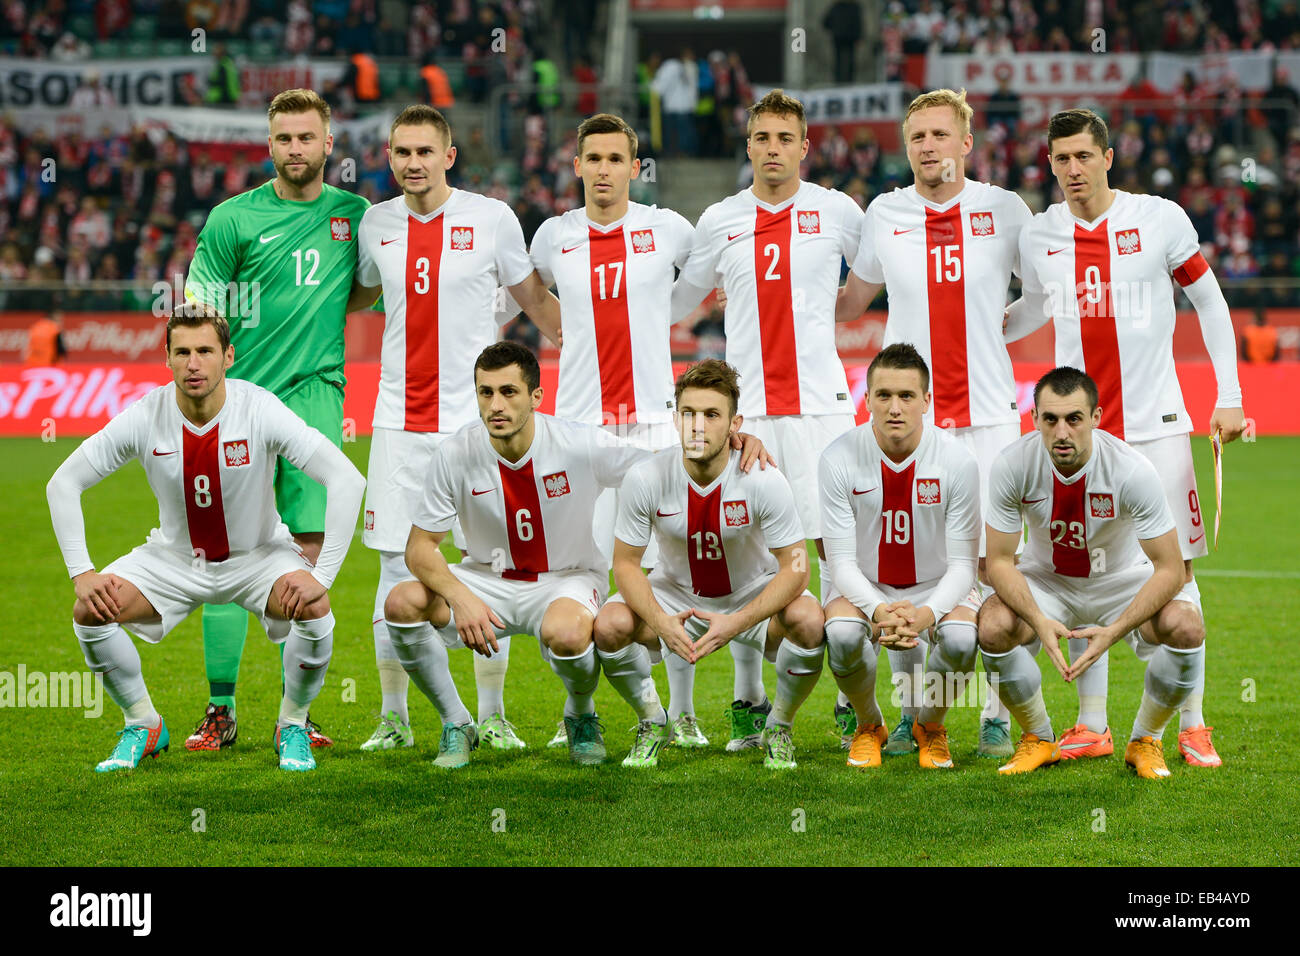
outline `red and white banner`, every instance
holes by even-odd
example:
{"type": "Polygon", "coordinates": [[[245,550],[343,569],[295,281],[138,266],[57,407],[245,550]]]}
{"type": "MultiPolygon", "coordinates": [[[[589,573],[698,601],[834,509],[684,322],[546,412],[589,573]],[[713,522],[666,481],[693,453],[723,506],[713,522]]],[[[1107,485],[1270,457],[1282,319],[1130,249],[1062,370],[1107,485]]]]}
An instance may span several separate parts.
{"type": "MultiPolygon", "coordinates": [[[[153,388],[171,381],[170,371],[160,362],[145,364],[77,364],[58,367],[0,366],[0,436],[77,436],[92,434],[120,411],[153,388]]],[[[1240,375],[1248,416],[1254,421],[1257,435],[1300,434],[1300,392],[1296,385],[1300,363],[1284,362],[1270,365],[1241,365],[1240,375]]],[[[348,381],[344,406],[345,434],[369,434],[381,367],[375,362],[350,362],[346,369],[348,381]]],[[[1178,373],[1189,412],[1198,430],[1204,431],[1217,396],[1213,368],[1207,361],[1180,363],[1178,373]]],[[[1019,405],[1023,413],[1022,430],[1028,430],[1034,382],[1051,367],[1050,362],[1016,362],[1015,367],[1019,405]]],[[[866,421],[866,362],[846,362],[846,371],[859,423],[866,421]]],[[[542,363],[543,412],[553,413],[559,363],[546,361],[542,363]]],[[[673,374],[679,374],[690,362],[676,362],[673,374]]]]}

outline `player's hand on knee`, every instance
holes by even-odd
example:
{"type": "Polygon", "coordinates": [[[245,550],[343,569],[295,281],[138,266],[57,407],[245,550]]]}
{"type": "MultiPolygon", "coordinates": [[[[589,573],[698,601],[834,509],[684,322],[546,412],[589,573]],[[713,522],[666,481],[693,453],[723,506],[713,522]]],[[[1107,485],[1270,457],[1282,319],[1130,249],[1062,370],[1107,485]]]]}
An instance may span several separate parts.
{"type": "Polygon", "coordinates": [[[1070,630],[1058,621],[1048,619],[1037,633],[1040,642],[1051,661],[1063,678],[1068,682],[1072,680],[1060,646],[1060,641],[1065,640],[1072,636],[1070,630]]]}
{"type": "Polygon", "coordinates": [[[327,588],[305,569],[288,573],[281,578],[280,603],[286,618],[290,620],[299,620],[308,607],[327,595],[327,588]]]}
{"type": "Polygon", "coordinates": [[[1117,636],[1110,634],[1107,628],[1095,626],[1073,630],[1068,636],[1073,639],[1086,639],[1088,643],[1087,650],[1072,663],[1066,675],[1066,681],[1073,681],[1082,675],[1100,657],[1107,652],[1110,647],[1117,640],[1117,636]]]}
{"type": "Polygon", "coordinates": [[[1215,408],[1210,421],[1209,431],[1212,436],[1218,430],[1223,442],[1227,443],[1239,438],[1244,430],[1244,413],[1242,408],[1215,408]]]}
{"type": "Polygon", "coordinates": [[[685,621],[695,614],[694,609],[687,609],[674,615],[667,616],[657,629],[657,633],[667,645],[670,650],[684,660],[694,663],[697,658],[695,645],[684,627],[685,621]]]}
{"type": "Polygon", "coordinates": [[[77,575],[74,579],[74,592],[77,600],[87,607],[100,623],[106,623],[115,619],[121,611],[115,576],[103,575],[93,570],[77,575]]]}
{"type": "Polygon", "coordinates": [[[457,629],[463,643],[477,653],[488,656],[499,651],[494,628],[504,629],[504,624],[495,613],[481,600],[472,594],[464,601],[456,602],[452,607],[457,629]]]}

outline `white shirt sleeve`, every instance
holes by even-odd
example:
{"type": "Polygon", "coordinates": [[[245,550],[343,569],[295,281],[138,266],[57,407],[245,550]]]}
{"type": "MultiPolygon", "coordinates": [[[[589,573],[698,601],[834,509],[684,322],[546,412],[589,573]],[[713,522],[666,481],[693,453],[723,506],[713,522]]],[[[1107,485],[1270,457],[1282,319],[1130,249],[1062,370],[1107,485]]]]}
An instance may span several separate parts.
{"type": "Polygon", "coordinates": [[[854,198],[836,190],[837,201],[842,219],[840,254],[851,267],[859,250],[864,214],[854,198]]]}
{"type": "Polygon", "coordinates": [[[1175,528],[1175,522],[1169,509],[1160,478],[1154,467],[1145,457],[1133,456],[1135,460],[1119,491],[1120,511],[1131,516],[1137,537],[1141,540],[1148,540],[1160,537],[1175,528]]]}
{"type": "Polygon", "coordinates": [[[650,458],[654,453],[638,446],[625,438],[591,425],[574,425],[581,429],[587,440],[594,474],[598,483],[603,487],[620,487],[629,471],[650,458]]]}
{"type": "Polygon", "coordinates": [[[847,485],[848,474],[843,467],[843,455],[832,453],[832,447],[822,454],[819,464],[819,494],[822,518],[823,543],[827,557],[826,574],[843,596],[871,618],[876,607],[884,601],[883,596],[862,573],[858,563],[856,519],[850,506],[847,485]]]}
{"type": "Polygon", "coordinates": [[[805,536],[797,511],[793,493],[788,481],[778,469],[770,467],[758,473],[757,490],[761,493],[755,509],[764,538],[764,542],[770,551],[805,542],[805,536]]]}
{"type": "Polygon", "coordinates": [[[317,432],[319,440],[313,453],[299,465],[306,475],[325,486],[327,494],[324,521],[324,539],[319,556],[311,573],[326,589],[332,586],[342,565],[353,539],[365,487],[365,479],[342,451],[317,432]]]}
{"type": "Polygon", "coordinates": [[[1158,210],[1160,214],[1160,232],[1165,238],[1165,261],[1168,272],[1172,275],[1177,270],[1200,253],[1200,242],[1195,229],[1185,211],[1175,203],[1161,199],[1158,204],[1158,210]]]}
{"type": "Polygon", "coordinates": [[[1009,232],[1014,241],[1013,248],[1012,271],[1016,276],[1023,276],[1021,269],[1020,244],[1019,239],[1033,218],[1033,214],[1023,200],[1016,193],[1009,193],[1010,199],[1008,203],[1009,232]]]}
{"type": "Polygon", "coordinates": [[[530,252],[531,260],[544,284],[549,288],[555,286],[555,279],[552,266],[552,259],[554,252],[554,244],[553,237],[560,221],[558,217],[553,217],[546,220],[538,229],[534,236],[530,252]]]}
{"type": "Polygon", "coordinates": [[[865,282],[873,284],[883,284],[885,280],[883,266],[878,257],[875,243],[876,217],[873,201],[867,208],[861,223],[859,244],[852,262],[852,272],[865,282]]]}
{"type": "Polygon", "coordinates": [[[517,285],[527,279],[533,270],[533,263],[528,253],[520,223],[513,210],[502,202],[494,253],[497,273],[500,284],[508,287],[517,285]]]}
{"type": "Polygon", "coordinates": [[[81,501],[82,493],[105,477],[105,473],[98,471],[90,462],[83,442],[60,466],[47,484],[47,497],[54,531],[70,578],[96,569],[88,551],[81,501]]]}
{"type": "Polygon", "coordinates": [[[412,522],[414,526],[434,533],[450,531],[457,517],[455,494],[455,484],[448,458],[447,451],[453,440],[441,443],[435,451],[429,467],[420,504],[413,517],[412,522]]]}
{"type": "MultiPolygon", "coordinates": [[[[1004,533],[1022,533],[1023,521],[1020,509],[1021,488],[1020,481],[1015,473],[1020,457],[1021,444],[1016,443],[1001,452],[993,463],[989,477],[988,514],[984,516],[986,523],[995,530],[1004,533]]],[[[1160,487],[1158,480],[1155,487],[1160,487]]]]}
{"type": "Polygon", "coordinates": [[[979,476],[977,463],[972,455],[962,454],[960,466],[955,468],[950,478],[951,488],[945,511],[945,534],[948,539],[968,540],[973,539],[978,540],[981,528],[979,476]]]}
{"type": "Polygon", "coordinates": [[[836,446],[829,446],[820,457],[818,472],[818,490],[824,536],[851,537],[856,536],[856,519],[851,507],[847,485],[847,475],[843,466],[843,457],[836,446]]]}
{"type": "Polygon", "coordinates": [[[618,508],[615,526],[615,538],[633,547],[647,547],[651,539],[652,529],[652,516],[656,507],[652,486],[655,473],[655,467],[648,461],[628,472],[618,495],[618,508]]]}
{"type": "Polygon", "coordinates": [[[665,215],[666,223],[674,252],[673,264],[679,270],[683,269],[694,247],[695,229],[686,218],[672,210],[661,210],[665,215]]]}
{"type": "Polygon", "coordinates": [[[257,397],[257,426],[271,451],[275,454],[283,457],[298,468],[305,470],[305,464],[317,451],[321,442],[330,443],[320,431],[310,426],[299,416],[291,410],[276,396],[269,392],[260,392],[257,397]]]}
{"type": "Polygon", "coordinates": [[[382,277],[373,253],[373,246],[375,231],[374,216],[370,213],[378,207],[372,205],[363,216],[358,228],[358,262],[356,272],[356,279],[362,285],[368,287],[382,286],[382,277]]]}
{"type": "MultiPolygon", "coordinates": [[[[691,251],[682,269],[678,282],[685,282],[695,287],[710,290],[716,287],[718,258],[720,253],[713,240],[714,222],[716,218],[715,207],[710,207],[702,215],[695,228],[691,251]]],[[[692,308],[700,302],[696,301],[692,308]]]]}
{"type": "Polygon", "coordinates": [[[970,591],[977,579],[978,539],[955,538],[950,536],[946,540],[948,566],[933,591],[916,606],[929,606],[937,623],[955,607],[970,591]]]}
{"type": "Polygon", "coordinates": [[[826,551],[831,579],[839,593],[861,610],[869,619],[873,618],[876,608],[885,602],[884,597],[862,572],[858,564],[856,535],[845,537],[834,537],[823,534],[823,544],[826,551]]]}

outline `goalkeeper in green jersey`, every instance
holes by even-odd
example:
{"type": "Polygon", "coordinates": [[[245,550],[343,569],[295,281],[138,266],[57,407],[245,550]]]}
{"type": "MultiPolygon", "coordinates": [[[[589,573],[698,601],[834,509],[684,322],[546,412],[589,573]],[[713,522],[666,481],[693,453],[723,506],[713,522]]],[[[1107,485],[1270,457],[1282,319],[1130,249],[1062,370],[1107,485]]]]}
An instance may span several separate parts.
{"type": "MultiPolygon", "coordinates": [[[[267,388],[308,423],[341,446],[344,384],[344,323],[348,312],[374,303],[351,300],[357,257],[357,231],[368,202],[361,196],[324,184],[324,165],[332,149],[329,106],[313,90],[295,89],[279,93],[270,103],[268,146],[277,177],[213,208],[200,236],[185,284],[185,297],[217,306],[229,319],[235,358],[229,375],[267,388]]],[[[235,685],[248,626],[248,613],[237,605],[203,607],[204,652],[211,697],[202,721],[185,743],[189,750],[217,750],[236,741],[235,685]]],[[[322,486],[282,459],[275,476],[276,506],[304,554],[315,563],[323,540],[326,495],[322,486]]],[[[313,747],[332,743],[308,720],[307,728],[313,747]]]]}

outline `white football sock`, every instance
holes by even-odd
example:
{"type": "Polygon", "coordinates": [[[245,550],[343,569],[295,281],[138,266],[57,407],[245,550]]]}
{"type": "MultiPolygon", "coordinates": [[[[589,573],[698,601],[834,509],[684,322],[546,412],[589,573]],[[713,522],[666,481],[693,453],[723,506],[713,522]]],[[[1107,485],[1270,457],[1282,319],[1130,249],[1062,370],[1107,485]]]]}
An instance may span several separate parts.
{"type": "Polygon", "coordinates": [[[388,621],[387,626],[394,650],[411,679],[437,709],[444,725],[462,725],[471,721],[471,716],[461,699],[450,673],[447,649],[429,622],[422,622],[410,625],[398,625],[388,621]]]}
{"type": "Polygon", "coordinates": [[[758,649],[734,640],[728,644],[733,663],[734,672],[733,681],[733,700],[748,701],[754,705],[761,705],[767,698],[762,679],[763,653],[758,649]]]}
{"type": "Polygon", "coordinates": [[[579,655],[571,657],[560,657],[555,655],[553,651],[548,651],[552,669],[560,678],[568,692],[564,712],[565,717],[574,717],[584,714],[594,713],[593,695],[598,683],[600,668],[593,642],[579,655]]]}
{"type": "Polygon", "coordinates": [[[950,690],[956,695],[961,689],[972,685],[975,678],[975,664],[978,648],[975,623],[966,621],[950,621],[938,625],[935,631],[937,639],[930,650],[924,687],[925,698],[918,715],[918,722],[926,724],[943,723],[954,700],[949,697],[950,690]]]}
{"type": "Polygon", "coordinates": [[[921,639],[916,647],[902,650],[888,649],[888,656],[891,668],[891,679],[901,702],[902,715],[914,717],[918,715],[923,693],[927,642],[921,639]]]}
{"type": "Polygon", "coordinates": [[[480,724],[495,713],[505,716],[504,691],[505,678],[509,663],[510,636],[497,637],[498,649],[490,658],[474,653],[474,668],[478,706],[478,720],[480,724]]]}
{"type": "MultiPolygon", "coordinates": [[[[1078,724],[1082,724],[1095,733],[1104,733],[1108,725],[1107,711],[1109,651],[1093,662],[1085,673],[1075,680],[1079,703],[1078,724]]],[[[1068,642],[1071,663],[1075,661],[1086,652],[1090,642],[1086,639],[1070,638],[1068,642]]]]}
{"type": "Polygon", "coordinates": [[[839,689],[838,697],[845,703],[853,706],[860,727],[883,725],[883,717],[875,696],[878,648],[868,639],[868,626],[865,620],[850,618],[832,618],[826,622],[825,629],[828,663],[839,689]]]}
{"type": "Polygon", "coordinates": [[[409,723],[407,696],[409,678],[399,661],[390,639],[386,622],[382,619],[373,623],[376,663],[382,695],[381,712],[386,713],[393,710],[403,723],[409,723]]]}
{"type": "Polygon", "coordinates": [[[1161,645],[1148,664],[1144,681],[1144,691],[1130,740],[1146,736],[1160,741],[1166,725],[1194,687],[1198,667],[1203,673],[1204,645],[1186,651],[1161,645]]]}
{"type": "Polygon", "coordinates": [[[318,695],[323,686],[331,657],[335,622],[334,615],[330,612],[318,619],[293,621],[284,645],[283,665],[284,687],[279,716],[279,726],[292,723],[304,727],[310,704],[318,695]]]}
{"type": "Polygon", "coordinates": [[[621,650],[610,653],[597,650],[599,661],[608,681],[636,713],[638,720],[650,720],[657,724],[667,723],[668,716],[662,705],[653,679],[647,651],[641,644],[634,642],[621,650]]]}
{"type": "Polygon", "coordinates": [[[674,653],[669,653],[663,659],[668,678],[670,696],[668,719],[675,720],[684,713],[694,715],[693,693],[695,678],[695,665],[685,660],[674,653]]]}
{"type": "Polygon", "coordinates": [[[1187,730],[1194,727],[1204,726],[1205,722],[1202,709],[1205,681],[1205,659],[1203,653],[1199,658],[1193,678],[1193,686],[1187,697],[1179,709],[1180,725],[1180,730],[1187,730]]]}
{"type": "Polygon", "coordinates": [[[1041,691],[1041,673],[1034,658],[1023,645],[1003,654],[981,651],[985,666],[991,678],[996,675],[998,690],[1002,700],[1023,730],[1033,734],[1041,740],[1054,741],[1055,737],[1045,707],[1041,691]]]}
{"type": "Polygon", "coordinates": [[[90,671],[102,674],[105,688],[109,696],[124,712],[127,718],[126,726],[156,726],[158,715],[150,701],[142,674],[140,657],[132,639],[119,624],[81,625],[74,622],[73,628],[90,671]],[[133,705],[147,703],[148,710],[141,713],[141,708],[133,705]]]}
{"type": "Polygon", "coordinates": [[[777,651],[777,690],[769,723],[789,726],[798,710],[814,688],[821,674],[825,652],[824,644],[810,650],[799,647],[787,639],[783,639],[777,651]]]}

